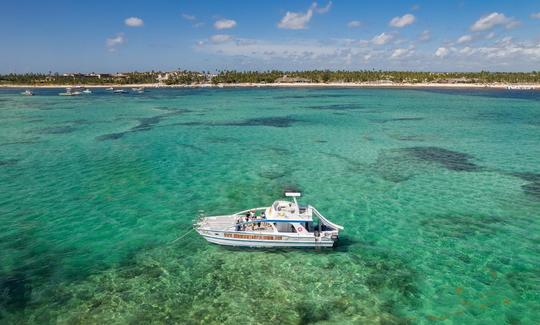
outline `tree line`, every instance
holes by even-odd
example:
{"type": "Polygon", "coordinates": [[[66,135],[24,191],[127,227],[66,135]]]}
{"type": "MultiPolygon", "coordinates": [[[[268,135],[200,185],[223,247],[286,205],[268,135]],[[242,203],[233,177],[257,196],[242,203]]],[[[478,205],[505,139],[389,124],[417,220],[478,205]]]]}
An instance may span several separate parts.
{"type": "Polygon", "coordinates": [[[540,71],[524,72],[491,72],[487,71],[473,72],[432,72],[408,71],[361,70],[357,71],[335,70],[289,71],[272,70],[268,71],[245,71],[225,70],[214,73],[183,70],[170,72],[153,71],[147,72],[130,72],[118,74],[75,74],[63,75],[56,73],[41,74],[43,73],[8,74],[0,75],[0,85],[72,85],[81,84],[92,85],[161,83],[172,85],[185,85],[206,83],[210,82],[214,84],[256,83],[295,82],[329,83],[352,82],[383,82],[408,83],[540,83],[540,71]]]}
{"type": "Polygon", "coordinates": [[[251,71],[222,71],[212,79],[212,83],[273,83],[278,81],[326,83],[333,82],[385,82],[408,83],[492,83],[500,82],[503,83],[540,83],[540,71],[524,72],[490,72],[486,71],[474,72],[431,72],[409,71],[397,71],[369,70],[351,71],[339,70],[335,71],[327,70],[299,71],[281,71],[274,70],[265,72],[251,71]]]}

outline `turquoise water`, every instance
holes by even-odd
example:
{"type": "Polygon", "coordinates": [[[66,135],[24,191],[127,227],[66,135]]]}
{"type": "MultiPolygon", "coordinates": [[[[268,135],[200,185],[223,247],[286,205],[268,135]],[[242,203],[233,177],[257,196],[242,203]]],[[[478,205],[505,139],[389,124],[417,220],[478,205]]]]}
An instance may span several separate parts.
{"type": "Polygon", "coordinates": [[[220,323],[231,324],[383,323],[534,324],[540,316],[540,93],[523,91],[465,90],[321,89],[152,89],[143,94],[115,95],[98,90],[90,96],[57,97],[58,90],[36,90],[34,98],[21,96],[18,90],[0,90],[0,322],[10,324],[220,323]],[[186,232],[201,209],[213,215],[271,203],[288,186],[304,191],[302,202],[312,204],[333,221],[345,226],[339,246],[331,250],[264,250],[224,248],[207,243],[193,232],[175,243],[170,243],[186,232]]]}

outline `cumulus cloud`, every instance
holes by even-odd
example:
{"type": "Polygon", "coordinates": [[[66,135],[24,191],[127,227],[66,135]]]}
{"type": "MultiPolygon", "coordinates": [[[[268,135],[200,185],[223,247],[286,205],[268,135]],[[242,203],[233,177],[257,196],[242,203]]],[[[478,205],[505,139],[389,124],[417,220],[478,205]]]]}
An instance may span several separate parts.
{"type": "Polygon", "coordinates": [[[519,23],[515,19],[508,17],[501,13],[493,12],[478,19],[470,28],[470,30],[475,32],[488,30],[493,28],[497,26],[503,26],[509,28],[515,27],[519,23]]]}
{"type": "Polygon", "coordinates": [[[390,57],[391,59],[395,59],[402,58],[408,56],[414,52],[415,51],[411,48],[397,48],[399,49],[395,49],[390,57]]]}
{"type": "Polygon", "coordinates": [[[406,14],[400,17],[394,17],[389,23],[390,26],[400,28],[404,27],[411,24],[415,22],[416,19],[414,15],[410,14],[406,14]]]}
{"type": "Polygon", "coordinates": [[[425,30],[420,34],[419,39],[421,41],[427,41],[431,39],[431,32],[429,30],[425,30]]]}
{"type": "Polygon", "coordinates": [[[217,39],[194,44],[194,50],[220,56],[223,62],[227,62],[251,69],[255,67],[263,67],[285,69],[316,69],[321,67],[331,69],[363,69],[369,62],[369,67],[380,69],[390,69],[476,71],[484,69],[497,70],[531,70],[531,67],[536,67],[540,59],[540,44],[539,40],[529,41],[516,41],[509,37],[501,38],[489,45],[473,46],[469,45],[462,47],[450,43],[434,49],[417,49],[413,46],[401,46],[393,48],[388,46],[374,46],[372,40],[365,41],[346,39],[297,39],[284,41],[272,40],[244,39],[225,36],[217,39]]]}
{"type": "Polygon", "coordinates": [[[442,58],[443,58],[448,55],[449,51],[447,48],[443,47],[440,47],[436,50],[435,55],[436,56],[442,58]]]}
{"type": "Polygon", "coordinates": [[[195,21],[197,20],[196,16],[187,14],[186,13],[182,13],[182,18],[189,21],[195,21]]]}
{"type": "Polygon", "coordinates": [[[196,28],[200,27],[204,25],[204,22],[199,21],[195,15],[185,14],[187,13],[182,13],[182,15],[181,15],[183,19],[188,21],[191,22],[192,26],[196,28]]]}
{"type": "Polygon", "coordinates": [[[217,20],[214,24],[214,27],[219,30],[228,29],[234,28],[237,24],[235,20],[227,19],[219,19],[221,20],[217,20]]]}
{"type": "Polygon", "coordinates": [[[144,25],[144,21],[140,18],[136,17],[129,17],[124,20],[125,25],[129,27],[141,27],[144,25]]]}
{"type": "Polygon", "coordinates": [[[373,37],[371,41],[373,44],[378,45],[382,45],[386,44],[393,39],[393,35],[388,34],[384,32],[380,34],[373,37]]]}
{"type": "Polygon", "coordinates": [[[536,12],[538,13],[533,13],[529,16],[533,19],[540,19],[540,12],[536,12]]]}
{"type": "Polygon", "coordinates": [[[125,38],[123,33],[118,33],[117,35],[106,39],[106,45],[109,51],[113,52],[117,50],[115,49],[126,42],[126,38],[125,38]]]}
{"type": "Polygon", "coordinates": [[[332,1],[329,1],[327,5],[324,7],[318,7],[317,3],[314,3],[312,6],[317,13],[322,14],[326,13],[330,10],[332,5],[332,1]]]}
{"type": "Polygon", "coordinates": [[[293,12],[287,11],[284,17],[278,23],[278,27],[284,29],[291,29],[295,30],[302,29],[306,29],[308,24],[313,16],[314,12],[321,14],[328,12],[331,8],[332,2],[330,2],[324,7],[318,7],[316,2],[310,6],[306,12],[293,12]]]}
{"type": "Polygon", "coordinates": [[[460,37],[459,37],[457,41],[458,44],[461,44],[469,42],[473,39],[471,35],[464,35],[460,37]]]}
{"type": "Polygon", "coordinates": [[[360,21],[354,20],[349,22],[348,21],[347,26],[350,28],[357,28],[362,26],[360,25],[362,25],[360,21]]]}
{"type": "Polygon", "coordinates": [[[210,40],[214,43],[224,43],[229,41],[232,40],[232,36],[231,35],[223,34],[218,34],[211,36],[210,40]]]}
{"type": "Polygon", "coordinates": [[[527,65],[531,65],[540,60],[540,43],[530,42],[515,42],[512,37],[507,36],[500,39],[490,45],[478,47],[470,47],[468,46],[461,49],[451,48],[449,50],[450,52],[455,53],[455,61],[457,62],[461,61],[468,65],[474,64],[474,62],[484,65],[489,64],[501,66],[507,66],[509,62],[514,62],[527,65]]]}

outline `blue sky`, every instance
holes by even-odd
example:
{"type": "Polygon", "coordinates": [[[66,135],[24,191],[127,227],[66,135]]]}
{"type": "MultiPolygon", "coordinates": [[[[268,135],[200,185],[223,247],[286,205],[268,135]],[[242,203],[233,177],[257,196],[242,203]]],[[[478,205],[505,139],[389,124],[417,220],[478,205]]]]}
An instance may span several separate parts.
{"type": "Polygon", "coordinates": [[[514,71],[540,70],[540,1],[385,1],[271,1],[72,1],[4,0],[0,5],[0,72],[72,72],[187,69],[194,70],[235,69],[240,70],[293,69],[384,69],[450,71],[476,71],[481,70],[514,71]]]}

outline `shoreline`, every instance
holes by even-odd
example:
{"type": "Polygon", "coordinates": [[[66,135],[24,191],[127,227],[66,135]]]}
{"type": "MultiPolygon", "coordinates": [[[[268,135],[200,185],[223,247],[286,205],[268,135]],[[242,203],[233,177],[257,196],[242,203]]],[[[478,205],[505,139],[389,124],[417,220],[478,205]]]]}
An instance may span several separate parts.
{"type": "Polygon", "coordinates": [[[208,83],[204,84],[178,85],[169,85],[156,83],[146,84],[118,84],[96,85],[88,85],[84,84],[76,85],[0,85],[0,89],[14,89],[18,88],[22,89],[26,88],[31,89],[50,89],[71,87],[72,88],[90,88],[90,89],[111,87],[116,88],[136,88],[140,87],[149,88],[437,88],[460,89],[499,89],[522,90],[540,90],[540,84],[524,84],[496,83],[492,84],[464,83],[443,84],[435,83],[387,83],[368,82],[364,83],[264,83],[250,83],[220,84],[216,85],[208,83]]]}

